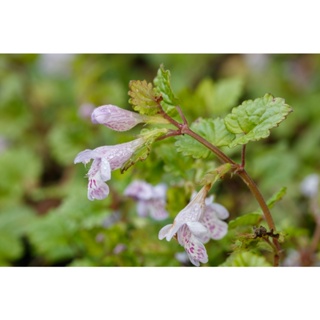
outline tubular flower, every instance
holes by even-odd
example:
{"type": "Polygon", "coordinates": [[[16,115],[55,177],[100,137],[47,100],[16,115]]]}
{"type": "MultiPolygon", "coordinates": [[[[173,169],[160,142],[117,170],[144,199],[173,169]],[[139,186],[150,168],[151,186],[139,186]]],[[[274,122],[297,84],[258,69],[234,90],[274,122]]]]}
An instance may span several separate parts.
{"type": "Polygon", "coordinates": [[[91,119],[93,123],[98,124],[96,123],[102,124],[113,130],[118,131],[125,131],[129,130],[138,124],[144,122],[144,117],[137,113],[126,110],[113,105],[106,105],[95,108],[91,115],[91,119]]]}
{"type": "Polygon", "coordinates": [[[184,247],[187,254],[190,260],[195,266],[199,266],[200,262],[204,263],[208,262],[208,258],[204,243],[207,243],[211,239],[220,239],[226,235],[228,228],[228,224],[220,219],[226,219],[229,215],[229,211],[221,205],[213,202],[213,196],[206,198],[208,190],[205,185],[196,195],[191,198],[191,202],[177,215],[173,223],[162,228],[159,233],[159,240],[166,238],[168,242],[177,233],[177,239],[180,245],[184,247]]]}
{"type": "Polygon", "coordinates": [[[109,192],[109,187],[104,183],[111,179],[111,171],[121,168],[123,164],[127,161],[138,148],[143,145],[145,140],[141,138],[139,138],[130,142],[111,146],[105,146],[99,147],[93,150],[87,149],[79,153],[76,157],[74,161],[75,164],[81,162],[86,165],[92,158],[93,160],[90,170],[89,170],[87,175],[89,180],[88,183],[88,199],[92,200],[96,199],[101,200],[108,196],[109,192]]]}
{"type": "Polygon", "coordinates": [[[158,184],[157,186],[153,186],[147,182],[136,180],[129,185],[126,189],[124,194],[136,200],[137,202],[137,211],[139,216],[144,217],[148,216],[148,213],[154,220],[162,220],[168,218],[168,213],[165,209],[166,203],[166,193],[167,187],[163,184],[158,184]]]}
{"type": "Polygon", "coordinates": [[[162,228],[159,233],[159,239],[161,240],[165,238],[168,242],[176,233],[179,244],[184,247],[190,260],[195,266],[200,266],[199,262],[206,263],[208,260],[207,252],[201,240],[201,238],[205,237],[207,233],[207,229],[200,221],[201,218],[205,211],[205,201],[208,189],[205,185],[191,201],[176,217],[173,223],[162,228]]]}

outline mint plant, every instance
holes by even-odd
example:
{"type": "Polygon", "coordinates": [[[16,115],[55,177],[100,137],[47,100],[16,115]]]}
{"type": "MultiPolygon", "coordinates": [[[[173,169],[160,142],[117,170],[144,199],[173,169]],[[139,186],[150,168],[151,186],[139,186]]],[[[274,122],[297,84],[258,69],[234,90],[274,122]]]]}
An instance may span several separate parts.
{"type": "MultiPolygon", "coordinates": [[[[245,259],[248,265],[262,259],[261,265],[268,265],[267,256],[264,261],[256,252],[272,252],[272,265],[278,266],[282,250],[280,244],[284,236],[277,230],[270,210],[275,203],[283,197],[285,191],[282,189],[267,202],[247,170],[246,165],[246,148],[248,144],[269,137],[271,129],[276,127],[292,112],[292,108],[286,104],[284,99],[267,94],[257,99],[244,101],[241,105],[234,107],[230,113],[223,117],[203,117],[190,122],[170,84],[170,72],[161,65],[152,84],[146,81],[132,80],[129,84],[129,102],[135,112],[126,110],[113,105],[107,105],[96,108],[91,117],[93,123],[102,124],[115,131],[129,131],[141,123],[145,124],[133,141],[116,145],[99,147],[93,150],[88,149],[79,153],[73,162],[87,164],[92,159],[92,165],[88,172],[88,200],[102,200],[108,196],[110,187],[105,183],[111,179],[111,172],[118,169],[123,173],[138,162],[147,159],[153,149],[167,139],[176,139],[172,150],[159,148],[160,152],[177,152],[180,158],[189,158],[199,162],[198,180],[193,182],[201,189],[197,192],[193,186],[194,195],[185,208],[181,208],[173,222],[163,226],[159,232],[159,240],[165,239],[169,241],[174,238],[183,246],[192,264],[196,266],[208,262],[208,256],[204,245],[211,239],[218,241],[228,233],[228,225],[225,220],[229,217],[229,212],[225,207],[213,201],[213,197],[209,193],[215,183],[228,177],[239,176],[247,186],[259,205],[260,211],[243,215],[229,222],[229,228],[235,229],[246,225],[252,227],[252,233],[240,234],[234,240],[233,251],[223,265],[237,265],[237,259],[245,259]],[[230,155],[231,151],[241,149],[241,162],[237,163],[230,155]],[[220,166],[211,160],[212,154],[221,162],[220,166]]],[[[153,217],[166,217],[166,211],[163,204],[163,193],[157,198],[143,183],[133,188],[128,187],[127,195],[139,199],[141,212],[150,211],[153,217]],[[152,208],[153,202],[158,204],[152,208]],[[149,208],[144,207],[148,202],[149,208]]],[[[171,156],[164,153],[164,157],[171,156]]]]}

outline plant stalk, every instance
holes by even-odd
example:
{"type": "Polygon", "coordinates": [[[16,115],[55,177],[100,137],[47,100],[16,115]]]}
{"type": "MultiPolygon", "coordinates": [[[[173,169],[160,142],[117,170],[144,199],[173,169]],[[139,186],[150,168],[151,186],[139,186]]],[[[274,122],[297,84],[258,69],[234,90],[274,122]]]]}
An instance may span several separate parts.
{"type": "MultiPolygon", "coordinates": [[[[225,163],[229,163],[236,167],[235,171],[242,179],[246,184],[255,198],[259,204],[261,208],[269,228],[271,230],[275,231],[276,229],[272,216],[268,207],[261,193],[256,184],[248,174],[243,167],[244,161],[242,161],[242,166],[236,163],[216,147],[193,131],[188,127],[183,129],[182,133],[188,134],[189,135],[205,146],[210,150],[215,153],[220,160],[225,163]]],[[[273,238],[273,243],[276,250],[274,252],[274,266],[279,266],[279,253],[281,250],[280,244],[276,238],[273,238]]]]}
{"type": "MultiPolygon", "coordinates": [[[[248,174],[244,168],[245,162],[245,155],[246,147],[244,146],[242,150],[242,161],[241,165],[236,163],[218,148],[202,137],[195,132],[190,129],[186,119],[179,107],[177,109],[184,123],[179,123],[168,115],[160,106],[162,115],[172,124],[178,128],[178,131],[174,132],[172,135],[186,134],[190,136],[206,147],[210,150],[224,163],[230,163],[234,168],[234,172],[238,174],[242,179],[248,187],[260,206],[264,215],[266,221],[270,230],[276,231],[274,222],[268,206],[267,205],[260,191],[255,183],[252,179],[248,174]]],[[[279,254],[281,250],[280,244],[276,238],[272,238],[274,246],[270,244],[274,251],[274,266],[279,266],[279,254]]]]}

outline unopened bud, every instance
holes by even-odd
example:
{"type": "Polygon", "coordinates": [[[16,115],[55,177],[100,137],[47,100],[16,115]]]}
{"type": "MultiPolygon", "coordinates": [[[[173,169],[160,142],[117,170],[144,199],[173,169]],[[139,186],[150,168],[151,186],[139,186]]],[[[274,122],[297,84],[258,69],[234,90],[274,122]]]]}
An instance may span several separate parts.
{"type": "Polygon", "coordinates": [[[91,119],[93,123],[98,124],[96,123],[102,124],[113,130],[118,131],[125,131],[129,130],[138,124],[144,122],[143,118],[140,114],[123,109],[113,105],[104,105],[106,106],[101,106],[95,109],[91,115],[91,119]]]}

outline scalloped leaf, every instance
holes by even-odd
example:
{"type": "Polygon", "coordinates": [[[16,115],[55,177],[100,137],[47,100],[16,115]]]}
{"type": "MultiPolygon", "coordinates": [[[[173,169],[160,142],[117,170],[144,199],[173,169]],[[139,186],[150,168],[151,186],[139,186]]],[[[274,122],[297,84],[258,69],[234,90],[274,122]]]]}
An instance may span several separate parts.
{"type": "MultiPolygon", "coordinates": [[[[234,139],[235,135],[227,130],[225,125],[223,119],[219,118],[211,119],[206,119],[200,118],[191,125],[191,129],[217,147],[226,146],[234,139]]],[[[195,158],[205,158],[209,156],[210,152],[207,148],[194,139],[187,135],[177,137],[177,142],[175,143],[178,152],[181,152],[185,155],[192,156],[195,158]]]]}
{"type": "Polygon", "coordinates": [[[174,107],[178,104],[178,100],[174,94],[172,89],[171,86],[170,79],[171,75],[169,70],[165,70],[163,66],[164,65],[161,65],[157,72],[157,76],[155,78],[153,82],[155,86],[155,92],[163,97],[162,98],[161,104],[166,113],[167,113],[172,116],[178,113],[174,107]]]}
{"type": "Polygon", "coordinates": [[[262,256],[260,256],[250,252],[236,252],[232,254],[231,254],[224,263],[219,266],[243,267],[247,266],[250,267],[267,267],[272,265],[262,256]]]}
{"type": "Polygon", "coordinates": [[[129,89],[130,89],[128,93],[131,98],[129,99],[129,103],[132,105],[133,109],[141,114],[150,115],[154,115],[158,113],[159,109],[157,99],[159,99],[159,95],[155,91],[152,84],[148,83],[144,80],[143,81],[137,80],[131,80],[129,83],[129,89]]]}
{"type": "Polygon", "coordinates": [[[224,120],[226,127],[231,133],[236,134],[236,138],[229,144],[230,148],[240,144],[246,144],[250,141],[256,141],[269,136],[271,128],[278,126],[288,115],[293,110],[290,106],[286,104],[284,99],[280,98],[276,98],[267,93],[264,97],[253,100],[244,101],[241,105],[232,109],[232,113],[226,116],[224,120]]]}

